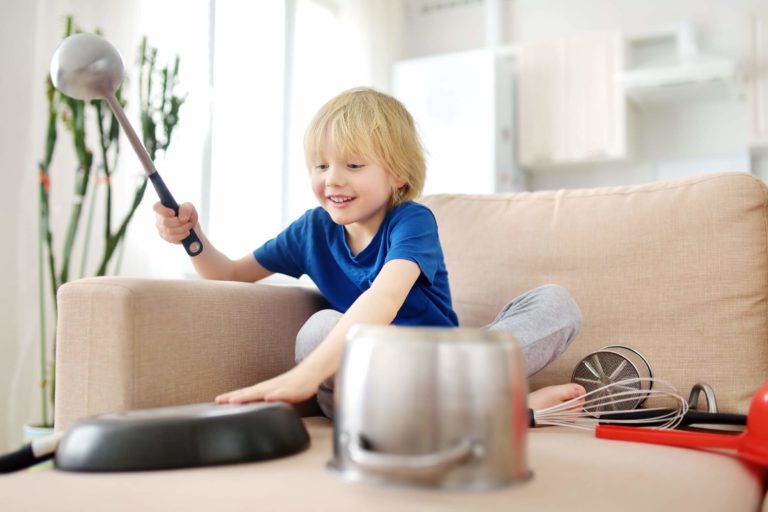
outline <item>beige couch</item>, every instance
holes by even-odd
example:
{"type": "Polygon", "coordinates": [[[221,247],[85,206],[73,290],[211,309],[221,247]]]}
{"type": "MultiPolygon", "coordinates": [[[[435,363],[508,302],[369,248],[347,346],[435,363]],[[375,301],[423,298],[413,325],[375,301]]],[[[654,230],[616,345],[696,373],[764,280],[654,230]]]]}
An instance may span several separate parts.
{"type": "MultiPolygon", "coordinates": [[[[626,344],[646,355],[657,376],[671,380],[685,395],[696,381],[712,384],[721,410],[746,412],[751,395],[768,379],[768,191],[761,181],[744,174],[721,174],[642,186],[484,196],[442,195],[424,199],[437,215],[455,301],[462,325],[475,326],[486,323],[509,298],[544,283],[559,283],[570,290],[584,312],[583,332],[561,358],[532,379],[532,387],[567,381],[576,362],[589,352],[609,344],[626,344]]],[[[383,511],[466,510],[757,510],[765,506],[765,471],[725,453],[595,439],[590,433],[560,428],[542,428],[528,431],[528,460],[534,476],[530,481],[501,490],[484,493],[443,492],[371,486],[346,482],[323,468],[331,454],[332,424],[322,418],[309,418],[312,447],[299,455],[269,462],[222,467],[150,473],[86,475],[49,471],[26,472],[0,478],[0,510],[379,510],[383,511]]],[[[292,363],[293,339],[301,323],[323,302],[311,288],[214,282],[100,278],[69,283],[59,291],[57,428],[64,429],[76,418],[105,411],[207,401],[220,392],[252,383],[289,368],[292,363]]]]}

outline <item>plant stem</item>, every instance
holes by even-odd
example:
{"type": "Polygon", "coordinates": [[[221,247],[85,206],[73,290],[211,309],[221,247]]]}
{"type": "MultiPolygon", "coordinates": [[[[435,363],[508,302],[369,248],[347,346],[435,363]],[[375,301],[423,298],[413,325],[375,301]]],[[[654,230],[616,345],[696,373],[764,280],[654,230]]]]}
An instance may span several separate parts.
{"type": "Polygon", "coordinates": [[[49,425],[48,404],[46,389],[47,383],[48,359],[46,302],[45,283],[45,267],[43,262],[46,250],[48,254],[48,269],[51,281],[51,290],[54,308],[56,308],[55,294],[57,287],[54,256],[52,248],[53,244],[49,218],[49,167],[52,160],[57,138],[57,130],[56,126],[58,114],[57,94],[49,78],[47,83],[48,121],[44,156],[43,161],[39,163],[38,178],[38,262],[39,326],[41,397],[41,419],[43,425],[49,425]]]}
{"type": "Polygon", "coordinates": [[[50,226],[50,215],[49,192],[50,179],[49,168],[52,160],[57,138],[58,100],[59,96],[49,78],[47,82],[47,93],[49,114],[44,158],[39,167],[40,218],[42,223],[41,229],[46,241],[48,256],[48,264],[51,282],[51,291],[55,306],[55,295],[58,288],[55,260],[53,249],[53,238],[50,226]]]}
{"type": "Polygon", "coordinates": [[[134,213],[140,204],[147,186],[148,181],[145,177],[142,183],[135,192],[134,196],[134,200],[130,209],[124,218],[119,228],[108,241],[100,266],[97,272],[98,277],[106,274],[107,266],[112,256],[120,241],[126,233],[127,227],[134,213]]]}
{"type": "MultiPolygon", "coordinates": [[[[48,350],[45,342],[47,329],[46,324],[45,300],[44,269],[43,261],[44,255],[44,224],[41,213],[38,216],[38,228],[39,232],[38,241],[38,272],[39,316],[40,342],[41,394],[41,405],[42,425],[48,425],[48,412],[47,395],[45,387],[45,373],[48,364],[47,357],[48,350]]],[[[38,210],[42,213],[42,197],[38,194],[38,210]]]]}
{"type": "Polygon", "coordinates": [[[85,102],[66,98],[72,114],[70,121],[74,137],[74,144],[79,163],[74,197],[67,234],[63,250],[62,267],[60,272],[59,285],[68,282],[70,261],[75,239],[77,234],[84,199],[90,175],[92,163],[92,154],[85,144],[86,133],[85,128],[85,102]]]}
{"type": "Polygon", "coordinates": [[[91,193],[89,195],[87,190],[86,195],[89,199],[87,208],[86,223],[83,239],[83,246],[81,256],[81,261],[78,278],[82,278],[86,276],[86,271],[90,246],[90,244],[93,228],[93,224],[98,188],[97,183],[95,183],[90,186],[91,193]]]}
{"type": "Polygon", "coordinates": [[[111,202],[112,197],[111,178],[111,170],[109,164],[108,151],[111,139],[105,137],[105,133],[103,123],[104,111],[103,106],[103,102],[101,100],[94,102],[97,113],[97,117],[100,145],[102,160],[102,168],[104,172],[104,177],[106,181],[107,192],[106,197],[105,242],[111,238],[112,213],[111,202]]]}

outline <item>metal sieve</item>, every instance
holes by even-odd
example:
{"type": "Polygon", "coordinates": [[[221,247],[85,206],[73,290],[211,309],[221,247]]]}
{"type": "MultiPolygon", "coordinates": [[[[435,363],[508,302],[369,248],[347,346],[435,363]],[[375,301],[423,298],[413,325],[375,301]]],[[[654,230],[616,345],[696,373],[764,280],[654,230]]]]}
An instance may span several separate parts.
{"type": "Polygon", "coordinates": [[[621,410],[634,409],[644,402],[646,395],[636,391],[649,391],[652,386],[652,373],[650,365],[644,356],[634,349],[620,345],[609,345],[584,357],[576,366],[572,374],[571,382],[580,384],[589,392],[605,386],[634,378],[622,386],[614,386],[597,394],[601,398],[591,407],[591,412],[600,413],[621,410]]]}

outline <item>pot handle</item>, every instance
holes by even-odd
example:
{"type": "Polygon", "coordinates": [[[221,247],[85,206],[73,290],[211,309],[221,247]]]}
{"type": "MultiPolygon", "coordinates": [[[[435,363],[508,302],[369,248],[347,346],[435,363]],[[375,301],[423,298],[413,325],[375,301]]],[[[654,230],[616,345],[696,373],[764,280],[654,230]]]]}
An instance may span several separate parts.
{"type": "Polygon", "coordinates": [[[393,477],[408,477],[425,478],[438,476],[472,456],[482,446],[465,438],[448,448],[433,453],[414,455],[392,454],[370,451],[363,447],[360,441],[360,436],[351,436],[348,446],[349,457],[352,463],[363,469],[376,473],[393,477]]]}

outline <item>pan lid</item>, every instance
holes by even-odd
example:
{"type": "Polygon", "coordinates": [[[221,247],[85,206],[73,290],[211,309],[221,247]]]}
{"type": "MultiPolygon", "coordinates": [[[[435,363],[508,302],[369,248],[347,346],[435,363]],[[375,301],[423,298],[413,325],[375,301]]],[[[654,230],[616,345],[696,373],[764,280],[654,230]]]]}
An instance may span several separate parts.
{"type": "Polygon", "coordinates": [[[219,405],[208,403],[146,409],[106,414],[82,419],[74,423],[65,434],[55,456],[56,468],[68,471],[97,472],[172,469],[260,461],[299,453],[309,446],[309,437],[302,421],[292,406],[281,402],[260,403],[219,405]]]}

